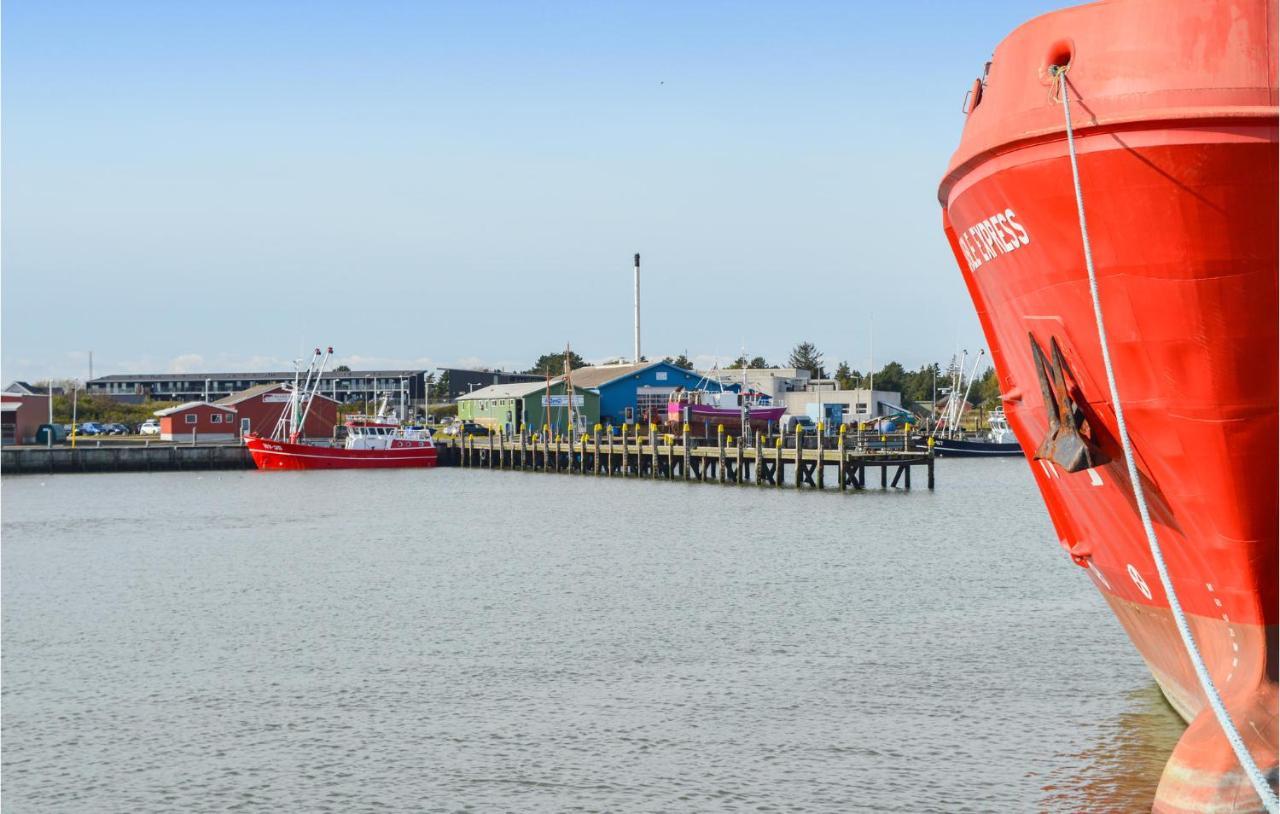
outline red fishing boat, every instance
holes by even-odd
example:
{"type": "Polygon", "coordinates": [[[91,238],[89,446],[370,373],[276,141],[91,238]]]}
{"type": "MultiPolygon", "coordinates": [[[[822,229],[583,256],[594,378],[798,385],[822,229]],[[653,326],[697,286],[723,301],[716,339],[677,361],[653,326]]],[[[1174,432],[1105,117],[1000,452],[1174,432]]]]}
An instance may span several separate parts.
{"type": "Polygon", "coordinates": [[[300,436],[311,401],[318,390],[324,366],[333,353],[331,347],[323,358],[317,349],[304,379],[298,374],[291,388],[289,405],[269,438],[250,433],[244,440],[258,469],[286,470],[431,467],[437,465],[437,452],[428,430],[404,426],[388,412],[385,398],[378,415],[352,415],[345,420],[346,438],[342,446],[318,442],[308,442],[300,436]]]}
{"type": "Polygon", "coordinates": [[[1052,12],[1018,28],[1002,42],[966,98],[967,118],[960,143],[939,189],[944,228],[992,350],[1008,421],[1027,455],[1062,546],[1093,581],[1136,646],[1171,705],[1190,723],[1166,765],[1153,804],[1158,811],[1255,811],[1273,805],[1277,772],[1277,241],[1277,3],[1272,0],[1125,0],[1052,12]]]}

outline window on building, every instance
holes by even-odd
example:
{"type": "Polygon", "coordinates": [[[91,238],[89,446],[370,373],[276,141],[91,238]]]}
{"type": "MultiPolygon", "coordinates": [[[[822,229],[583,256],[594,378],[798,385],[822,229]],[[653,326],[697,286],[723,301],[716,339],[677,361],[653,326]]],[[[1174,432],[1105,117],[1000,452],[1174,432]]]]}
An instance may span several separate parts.
{"type": "Polygon", "coordinates": [[[185,416],[185,423],[191,425],[197,424],[197,417],[194,413],[190,413],[185,416]]]}
{"type": "Polygon", "coordinates": [[[667,371],[656,371],[655,374],[655,379],[659,381],[666,381],[668,377],[667,371]]]}
{"type": "Polygon", "coordinates": [[[222,424],[222,416],[220,413],[216,413],[210,416],[210,423],[215,424],[222,424]]]}
{"type": "Polygon", "coordinates": [[[660,421],[665,420],[666,406],[672,392],[671,388],[643,388],[637,391],[637,408],[641,416],[646,416],[653,421],[660,421]]]}
{"type": "Polygon", "coordinates": [[[856,404],[856,412],[861,413],[868,413],[868,404],[860,402],[856,404]]]}

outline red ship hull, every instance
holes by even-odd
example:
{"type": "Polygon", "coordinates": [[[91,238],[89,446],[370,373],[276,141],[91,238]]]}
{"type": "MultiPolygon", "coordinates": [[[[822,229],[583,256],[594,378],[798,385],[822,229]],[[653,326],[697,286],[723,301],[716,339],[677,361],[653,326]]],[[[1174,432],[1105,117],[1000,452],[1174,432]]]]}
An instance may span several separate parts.
{"type": "Polygon", "coordinates": [[[1153,807],[1161,811],[1259,811],[1263,809],[1213,715],[1182,644],[1144,536],[1121,450],[1089,291],[1061,105],[1046,67],[1066,63],[1082,186],[1113,366],[1147,499],[1174,586],[1214,681],[1245,743],[1274,785],[1277,765],[1277,312],[1277,114],[1275,41],[1268,37],[1276,2],[1134,2],[1058,11],[1024,25],[1001,44],[939,193],[946,232],[992,350],[1008,419],[1028,458],[1061,544],[1095,582],[1177,712],[1190,722],[1163,774],[1153,807]],[[1045,351],[1056,345],[1069,392],[1084,418],[1094,465],[1072,471],[1044,452],[1053,406],[1042,394],[1044,359],[1038,365],[1032,342],[1045,351]]]}
{"type": "Polygon", "coordinates": [[[351,450],[343,448],[284,442],[249,436],[245,441],[258,470],[293,470],[434,467],[437,463],[437,450],[432,446],[420,446],[374,450],[351,450]]]}

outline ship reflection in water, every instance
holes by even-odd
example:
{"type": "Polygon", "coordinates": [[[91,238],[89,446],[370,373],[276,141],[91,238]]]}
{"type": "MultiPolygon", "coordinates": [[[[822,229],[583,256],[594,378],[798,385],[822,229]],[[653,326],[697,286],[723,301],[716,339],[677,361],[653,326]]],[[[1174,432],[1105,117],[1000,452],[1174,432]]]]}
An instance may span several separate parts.
{"type": "Polygon", "coordinates": [[[1043,788],[1044,796],[1040,810],[1059,811],[1143,811],[1149,808],[1168,757],[1186,725],[1165,700],[1153,681],[1148,686],[1125,693],[1124,711],[1099,722],[1096,742],[1081,751],[1063,754],[1063,769],[1052,775],[1043,788]]]}

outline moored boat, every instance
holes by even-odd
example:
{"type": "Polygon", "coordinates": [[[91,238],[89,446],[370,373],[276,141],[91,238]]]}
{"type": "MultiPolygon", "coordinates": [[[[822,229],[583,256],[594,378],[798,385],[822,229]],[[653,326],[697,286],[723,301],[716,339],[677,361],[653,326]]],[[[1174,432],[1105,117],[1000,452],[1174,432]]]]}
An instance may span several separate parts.
{"type": "Polygon", "coordinates": [[[746,394],[727,389],[715,391],[708,389],[683,390],[678,388],[670,397],[667,407],[667,422],[669,426],[678,427],[684,424],[701,431],[706,430],[713,435],[721,425],[726,432],[735,433],[741,432],[744,416],[749,426],[756,430],[766,430],[771,426],[775,428],[785,411],[785,406],[774,406],[746,394]]]}
{"type": "Polygon", "coordinates": [[[989,430],[984,434],[970,437],[944,434],[933,438],[933,451],[941,457],[1009,457],[1022,456],[1024,451],[1009,428],[1003,409],[997,408],[987,415],[989,430]]]}
{"type": "Polygon", "coordinates": [[[347,437],[343,446],[272,439],[251,435],[244,440],[258,469],[276,469],[295,470],[310,469],[431,467],[437,464],[437,451],[428,431],[400,426],[397,422],[371,416],[352,416],[345,422],[347,437]]]}
{"type": "Polygon", "coordinates": [[[345,420],[346,439],[341,446],[326,442],[307,442],[301,435],[309,406],[318,389],[324,366],[333,353],[331,347],[324,357],[316,350],[304,380],[297,377],[289,391],[289,402],[270,438],[250,433],[244,441],[258,469],[296,470],[327,469],[431,467],[437,464],[437,451],[428,430],[403,426],[399,420],[389,414],[385,400],[377,415],[350,415],[345,420]]]}
{"type": "Polygon", "coordinates": [[[1160,811],[1260,811],[1274,800],[1277,771],[1277,242],[1277,2],[1128,0],[1078,7],[1042,16],[1017,29],[997,47],[985,76],[972,85],[963,137],[939,189],[945,231],[991,348],[1009,424],[1031,456],[1032,470],[1063,548],[1095,584],[1131,638],[1169,702],[1189,723],[1163,773],[1152,807],[1160,811]]]}

